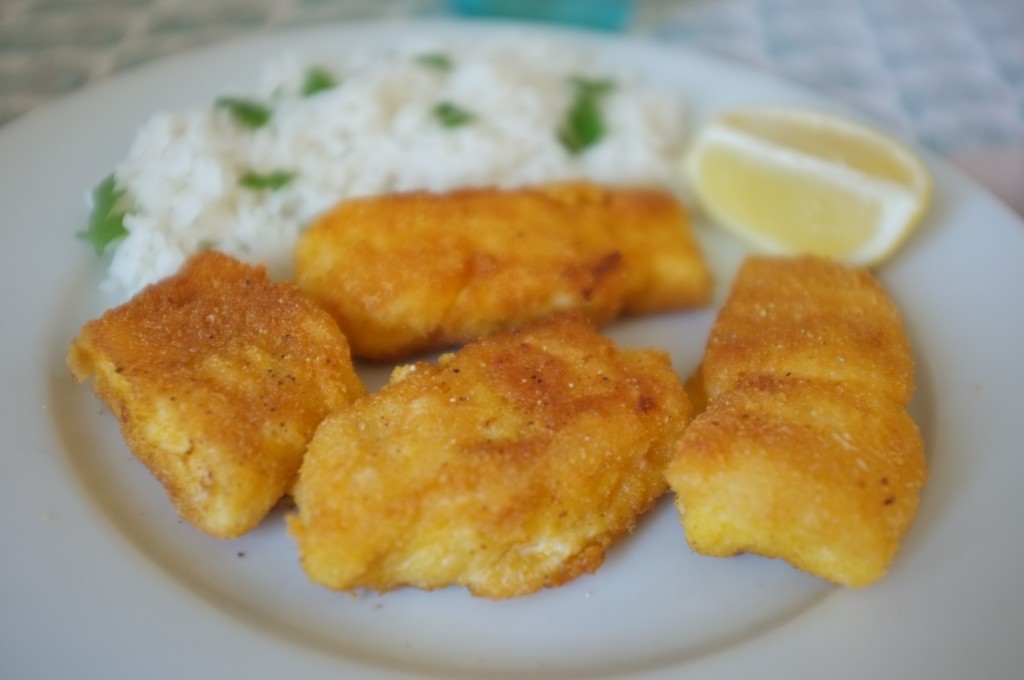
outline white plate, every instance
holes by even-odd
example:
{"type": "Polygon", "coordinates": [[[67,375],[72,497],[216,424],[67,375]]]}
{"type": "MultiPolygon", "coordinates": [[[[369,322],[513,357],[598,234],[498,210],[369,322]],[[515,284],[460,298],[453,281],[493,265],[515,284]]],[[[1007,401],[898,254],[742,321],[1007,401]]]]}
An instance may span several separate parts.
{"type": "MultiPolygon", "coordinates": [[[[879,274],[904,310],[918,362],[918,393],[912,408],[925,437],[932,472],[919,515],[887,580],[861,591],[837,589],[775,561],[750,556],[726,560],[697,557],[689,551],[669,497],[610,556],[601,570],[558,589],[503,603],[474,599],[458,588],[430,593],[408,590],[353,598],[321,589],[305,580],[278,515],[240,541],[209,540],[177,520],[158,485],[128,453],[110,417],[87,388],[73,384],[62,362],[66,346],[82,324],[108,303],[95,293],[102,265],[73,234],[85,223],[84,193],[123,156],[136,129],[151,112],[207,101],[234,86],[251,86],[263,62],[287,50],[312,56],[333,54],[352,45],[398,41],[418,32],[482,37],[508,27],[443,23],[371,23],[259,37],[175,58],[107,81],[0,129],[0,192],[3,380],[0,384],[0,676],[15,678],[152,678],[215,677],[380,678],[426,676],[736,678],[741,673],[790,678],[1016,678],[1024,665],[1024,545],[1017,522],[1024,520],[1024,359],[1024,223],[946,164],[929,160],[936,182],[934,209],[917,234],[879,274]]],[[[634,64],[690,101],[697,121],[723,106],[752,102],[828,104],[783,83],[690,53],[629,40],[558,32],[557,39],[586,41],[617,59],[634,64]]],[[[698,362],[713,310],[618,324],[608,331],[623,344],[666,346],[684,377],[698,362]]],[[[722,235],[701,231],[720,275],[720,300],[741,251],[722,235]]]]}

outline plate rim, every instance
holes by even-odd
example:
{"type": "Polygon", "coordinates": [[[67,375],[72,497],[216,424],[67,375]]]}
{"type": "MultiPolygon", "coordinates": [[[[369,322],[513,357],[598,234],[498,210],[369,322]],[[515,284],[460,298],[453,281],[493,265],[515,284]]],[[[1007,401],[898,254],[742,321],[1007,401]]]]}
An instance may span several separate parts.
{"type": "MultiPolygon", "coordinates": [[[[68,96],[18,118],[0,128],[0,149],[23,146],[18,140],[66,116],[84,102],[95,108],[98,99],[115,91],[133,89],[134,83],[161,71],[176,71],[191,63],[199,64],[222,53],[259,48],[268,49],[270,45],[297,39],[314,34],[318,35],[371,29],[376,30],[392,31],[413,26],[421,30],[433,26],[442,26],[446,31],[491,30],[483,25],[504,30],[515,30],[525,25],[513,22],[470,22],[447,19],[401,19],[397,20],[369,20],[334,24],[315,27],[291,28],[286,30],[234,39],[172,56],[102,80],[68,96]]],[[[88,509],[88,503],[70,503],[48,498],[55,509],[52,517],[39,516],[34,519],[21,513],[24,508],[9,507],[10,501],[0,500],[0,506],[8,517],[0,529],[10,537],[17,531],[38,530],[38,525],[73,524],[61,530],[61,540],[68,541],[62,548],[84,550],[96,547],[73,536],[74,529],[82,527],[80,522],[65,522],[64,514],[88,509]],[[7,509],[16,514],[13,521],[7,509]]],[[[975,182],[945,162],[926,153],[925,157],[930,167],[942,176],[945,184],[953,184],[974,203],[980,202],[984,210],[996,215],[996,221],[1009,224],[1024,231],[1024,223],[1008,208],[975,182]]],[[[543,33],[554,36],[569,35],[574,40],[601,42],[630,43],[637,49],[656,52],[677,51],[682,58],[705,64],[713,62],[728,71],[743,71],[749,73],[749,69],[674,45],[666,45],[641,38],[617,36],[577,31],[572,29],[543,27],[543,33]]],[[[44,449],[50,444],[45,436],[40,439],[17,437],[14,446],[22,459],[29,452],[44,449]]],[[[36,329],[35,334],[22,331],[12,334],[2,344],[6,356],[16,349],[15,341],[30,342],[45,334],[45,329],[36,329]]],[[[753,644],[755,657],[764,660],[775,659],[780,665],[784,662],[770,649],[762,648],[783,633],[779,631],[753,644]]],[[[721,659],[713,658],[697,664],[706,674],[701,677],[716,677],[730,670],[721,659]]],[[[123,545],[123,539],[107,535],[100,542],[100,547],[131,557],[132,547],[123,545]]],[[[311,657],[304,660],[311,672],[326,673],[337,670],[332,660],[311,657]]],[[[16,456],[5,456],[0,465],[0,479],[17,479],[16,456]]],[[[163,580],[151,574],[141,574],[141,583],[133,586],[133,593],[144,601],[145,584],[162,584],[163,580]]],[[[31,547],[40,549],[43,555],[57,560],[62,552],[44,543],[34,543],[31,547]]],[[[17,318],[18,309],[7,298],[2,305],[2,318],[17,318]]],[[[828,604],[829,607],[839,606],[856,611],[862,606],[851,602],[850,594],[842,593],[838,599],[844,601],[842,605],[828,604]]],[[[33,385],[28,394],[35,405],[45,404],[44,394],[33,385]]],[[[15,409],[10,393],[3,395],[3,413],[8,414],[21,412],[15,409]]],[[[798,87],[768,74],[754,74],[758,79],[777,82],[786,89],[798,87]]],[[[0,635],[0,659],[11,658],[6,653],[17,651],[0,635]]],[[[234,643],[241,647],[253,643],[251,635],[237,635],[235,630],[234,643]]],[[[45,463],[41,471],[43,475],[50,474],[61,477],[52,460],[45,463]]],[[[181,660],[165,658],[168,668],[181,668],[181,660]]],[[[24,492],[18,493],[5,493],[1,496],[24,501],[24,492]]],[[[47,372],[54,371],[52,352],[47,358],[47,372]]],[[[64,480],[67,484],[63,490],[75,490],[74,481],[64,480]]],[[[1,582],[7,580],[3,577],[0,581],[0,596],[8,594],[1,582]]],[[[946,207],[951,211],[962,209],[962,205],[954,204],[946,207]]],[[[392,672],[384,668],[380,677],[392,677],[392,672]]],[[[1021,651],[1014,649],[1018,663],[1024,656],[1021,651]]],[[[9,629],[3,622],[4,617],[0,615],[0,630],[9,629]]],[[[806,633],[805,624],[798,623],[795,628],[806,633]]],[[[0,574],[7,575],[8,566],[0,566],[0,574]]],[[[18,426],[18,422],[12,419],[4,426],[18,426]]],[[[654,670],[650,677],[660,676],[663,670],[654,670]]],[[[4,163],[0,159],[0,177],[3,177],[4,163]]],[[[257,636],[254,641],[268,643],[262,637],[257,636]]],[[[846,108],[832,102],[832,106],[839,110],[846,108]]],[[[52,569],[41,569],[42,574],[50,574],[52,569]]],[[[537,26],[529,23],[529,30],[535,30],[537,26]]],[[[1024,392],[1018,390],[1017,396],[1024,396],[1024,392]]],[[[361,666],[352,672],[363,672],[361,666]]],[[[1018,327],[1016,334],[1024,336],[1018,327]]],[[[812,94],[811,99],[822,99],[812,94]]],[[[1016,594],[1019,598],[1022,591],[1018,590],[1016,594]]],[[[0,670],[5,666],[0,660],[0,670]]],[[[912,241],[907,247],[915,246],[912,241]]],[[[864,598],[872,601],[876,598],[864,598]]]]}

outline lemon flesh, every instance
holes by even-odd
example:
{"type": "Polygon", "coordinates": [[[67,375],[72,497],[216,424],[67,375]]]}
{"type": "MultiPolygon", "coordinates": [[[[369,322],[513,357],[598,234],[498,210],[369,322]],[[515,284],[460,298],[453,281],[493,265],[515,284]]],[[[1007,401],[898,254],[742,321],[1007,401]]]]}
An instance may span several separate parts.
{"type": "Polygon", "coordinates": [[[882,261],[901,244],[922,216],[930,196],[930,177],[918,157],[897,142],[861,125],[829,115],[797,109],[757,108],[723,114],[701,129],[685,160],[685,171],[692,189],[712,220],[763,252],[824,255],[852,264],[872,265],[882,261]]]}

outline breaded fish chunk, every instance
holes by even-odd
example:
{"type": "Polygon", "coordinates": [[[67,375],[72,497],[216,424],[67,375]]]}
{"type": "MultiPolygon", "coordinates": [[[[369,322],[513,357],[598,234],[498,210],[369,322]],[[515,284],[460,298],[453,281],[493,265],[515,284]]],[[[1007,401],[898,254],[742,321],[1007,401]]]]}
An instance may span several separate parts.
{"type": "Polygon", "coordinates": [[[537,321],[523,329],[494,335],[442,357],[438,364],[421,362],[398,368],[385,388],[326,419],[317,431],[302,466],[295,496],[298,513],[289,517],[290,530],[298,544],[303,567],[312,580],[333,589],[385,591],[407,585],[429,590],[458,583],[483,598],[508,598],[559,585],[598,568],[606,552],[665,491],[664,466],[690,415],[690,404],[665,352],[650,350],[620,351],[577,314],[537,321]]]}
{"type": "Polygon", "coordinates": [[[301,295],[293,285],[271,282],[261,267],[251,267],[214,251],[192,257],[177,274],[148,287],[126,303],[85,324],[68,351],[67,364],[79,382],[94,374],[93,388],[119,421],[128,446],[164,486],[180,516],[201,530],[216,537],[237,537],[257,525],[294,482],[306,445],[322,419],[365,392],[352,364],[346,340],[331,317],[301,295]]]}
{"type": "Polygon", "coordinates": [[[758,257],[746,261],[711,332],[699,372],[700,388],[710,398],[750,376],[800,377],[860,385],[882,391],[899,403],[907,403],[914,389],[914,363],[898,309],[867,270],[847,268],[819,258],[778,259],[758,257]]]}
{"type": "Polygon", "coordinates": [[[641,314],[700,305],[710,301],[711,277],[690,227],[687,212],[672,194],[648,189],[613,189],[583,182],[514,190],[466,189],[438,195],[423,192],[345,200],[302,234],[295,251],[295,277],[300,288],[334,316],[351,343],[353,355],[373,359],[393,359],[476,339],[559,311],[580,310],[597,326],[624,314],[641,314]]]}
{"type": "Polygon", "coordinates": [[[744,263],[710,335],[707,350],[695,383],[708,403],[682,437],[665,476],[674,491],[688,542],[697,553],[723,557],[745,552],[781,558],[810,573],[847,586],[865,586],[883,578],[916,511],[927,471],[922,437],[906,409],[913,387],[913,362],[899,311],[870,273],[820,258],[754,258],[744,263]]]}

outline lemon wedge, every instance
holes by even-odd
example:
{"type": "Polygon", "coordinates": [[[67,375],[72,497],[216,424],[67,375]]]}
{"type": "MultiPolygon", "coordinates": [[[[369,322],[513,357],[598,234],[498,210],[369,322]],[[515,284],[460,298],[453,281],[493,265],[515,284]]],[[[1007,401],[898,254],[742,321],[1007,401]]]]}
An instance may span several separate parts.
{"type": "Polygon", "coordinates": [[[760,252],[783,254],[815,254],[857,265],[870,266],[881,262],[900,246],[925,214],[931,197],[931,177],[922,160],[905,145],[862,124],[830,114],[806,109],[761,106],[727,111],[710,120],[698,132],[682,163],[687,182],[709,217],[760,252]]]}

